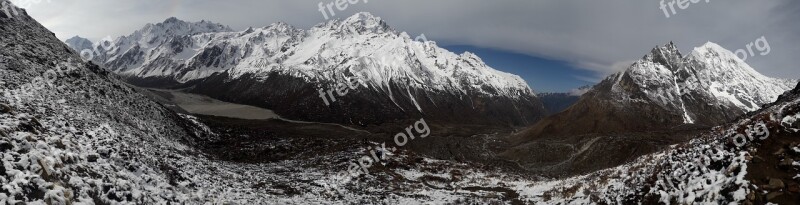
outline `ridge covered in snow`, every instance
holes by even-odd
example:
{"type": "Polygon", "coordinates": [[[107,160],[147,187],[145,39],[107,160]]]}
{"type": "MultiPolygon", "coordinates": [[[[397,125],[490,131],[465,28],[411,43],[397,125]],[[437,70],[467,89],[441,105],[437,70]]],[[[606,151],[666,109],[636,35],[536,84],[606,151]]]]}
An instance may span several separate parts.
{"type": "Polygon", "coordinates": [[[173,18],[156,25],[148,25],[131,35],[116,39],[114,43],[120,50],[103,61],[107,69],[127,77],[142,78],[168,78],[180,83],[206,78],[216,73],[226,72],[234,79],[244,75],[253,75],[265,80],[272,72],[303,78],[310,82],[342,82],[345,77],[357,76],[375,88],[388,90],[391,83],[401,83],[411,87],[459,93],[474,91],[493,96],[506,96],[535,95],[525,81],[518,76],[498,71],[488,66],[477,56],[471,53],[455,54],[437,46],[435,42],[420,42],[413,39],[406,33],[397,32],[380,18],[368,13],[358,13],[346,19],[337,19],[319,24],[307,30],[301,30],[284,23],[277,23],[261,28],[249,28],[244,31],[231,31],[225,27],[208,23],[188,23],[173,18]]]}
{"type": "MultiPolygon", "coordinates": [[[[90,59],[94,62],[101,64],[118,64],[135,63],[136,60],[126,59],[119,58],[129,58],[135,55],[150,54],[159,53],[158,46],[163,46],[172,51],[177,51],[184,45],[178,46],[179,40],[189,36],[204,33],[229,32],[233,29],[223,25],[203,20],[199,22],[187,22],[171,17],[162,22],[154,24],[150,23],[129,35],[116,38],[112,41],[108,39],[112,45],[110,46],[105,46],[101,44],[96,45],[96,49],[100,51],[97,55],[90,59]]],[[[138,61],[143,56],[136,56],[138,61]]],[[[111,70],[115,72],[121,70],[111,70]]]]}

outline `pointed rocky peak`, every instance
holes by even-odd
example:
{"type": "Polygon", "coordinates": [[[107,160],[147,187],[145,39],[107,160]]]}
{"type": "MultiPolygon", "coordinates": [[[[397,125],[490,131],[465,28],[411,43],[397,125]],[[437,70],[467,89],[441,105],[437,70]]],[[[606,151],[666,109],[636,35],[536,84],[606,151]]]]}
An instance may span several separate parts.
{"type": "Polygon", "coordinates": [[[654,47],[651,51],[647,56],[654,56],[670,54],[680,53],[677,47],[674,43],[675,42],[670,41],[670,42],[664,45],[654,47]]]}
{"type": "Polygon", "coordinates": [[[372,14],[368,12],[359,12],[347,18],[344,22],[349,23],[357,23],[368,24],[373,23],[371,24],[378,23],[382,21],[384,21],[379,17],[375,16],[372,14]]]}
{"type": "Polygon", "coordinates": [[[295,28],[291,25],[287,23],[283,22],[275,22],[277,23],[273,23],[266,27],[264,28],[281,29],[293,29],[295,28]]]}
{"type": "Polygon", "coordinates": [[[67,41],[80,41],[89,40],[78,35],[77,35],[75,36],[74,36],[66,40],[67,41]]]}
{"type": "Polygon", "coordinates": [[[152,26],[163,28],[167,28],[184,26],[190,24],[190,23],[179,19],[175,17],[170,17],[166,19],[162,22],[158,23],[152,26]]]}
{"type": "Polygon", "coordinates": [[[664,47],[670,50],[678,51],[676,50],[678,50],[676,45],[675,45],[674,41],[670,41],[670,42],[663,46],[664,47]]]}
{"type": "Polygon", "coordinates": [[[344,20],[340,23],[338,28],[347,31],[354,31],[360,33],[364,32],[379,33],[384,33],[392,30],[387,23],[380,18],[368,12],[360,12],[344,20]]]}
{"type": "Polygon", "coordinates": [[[653,48],[650,53],[634,63],[627,69],[605,79],[598,88],[602,90],[608,90],[614,93],[625,93],[618,98],[624,99],[633,98],[638,100],[643,99],[647,99],[663,107],[670,109],[675,108],[675,104],[680,104],[679,97],[680,93],[675,85],[678,80],[677,73],[685,68],[684,58],[672,41],[667,44],[653,48]]]}
{"type": "Polygon", "coordinates": [[[181,20],[180,20],[175,17],[169,17],[171,18],[167,18],[163,23],[165,24],[176,23],[181,22],[185,22],[181,20]]]}
{"type": "Polygon", "coordinates": [[[246,34],[251,33],[255,31],[252,27],[247,27],[249,28],[242,32],[246,34]]]}
{"type": "Polygon", "coordinates": [[[189,22],[181,20],[175,17],[171,17],[160,23],[156,24],[152,26],[149,25],[139,31],[148,31],[152,33],[162,32],[174,34],[179,35],[187,35],[200,33],[213,32],[230,32],[234,31],[230,27],[220,24],[209,21],[203,20],[199,22],[189,22]]]}
{"type": "Polygon", "coordinates": [[[264,27],[264,30],[279,34],[291,34],[296,33],[301,31],[301,30],[287,23],[283,22],[276,22],[278,23],[273,23],[268,26],[264,27]]]}
{"type": "Polygon", "coordinates": [[[87,43],[91,44],[91,41],[87,39],[76,35],[76,36],[70,38],[64,41],[67,43],[70,44],[83,44],[89,42],[87,43]]]}
{"type": "Polygon", "coordinates": [[[670,42],[666,44],[652,49],[650,53],[644,56],[642,60],[652,62],[663,65],[673,71],[678,67],[683,57],[682,55],[673,42],[670,42]]]}

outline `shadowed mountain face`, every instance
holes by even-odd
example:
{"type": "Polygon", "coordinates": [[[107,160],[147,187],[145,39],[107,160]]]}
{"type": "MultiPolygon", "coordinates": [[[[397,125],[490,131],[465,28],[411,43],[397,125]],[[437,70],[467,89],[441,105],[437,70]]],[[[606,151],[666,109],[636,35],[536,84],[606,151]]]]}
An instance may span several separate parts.
{"type": "Polygon", "coordinates": [[[433,121],[448,123],[520,126],[532,124],[544,116],[544,107],[531,88],[518,76],[498,71],[488,66],[476,55],[469,53],[458,55],[441,48],[433,42],[420,42],[404,33],[393,30],[385,21],[368,13],[360,13],[343,20],[334,20],[320,24],[308,30],[302,30],[283,23],[237,32],[226,30],[224,26],[207,22],[189,23],[174,19],[146,27],[130,35],[115,40],[112,54],[99,59],[108,70],[123,76],[130,83],[146,87],[169,88],[185,88],[189,91],[232,102],[259,106],[273,110],[280,115],[292,119],[360,125],[372,125],[424,117],[433,121]],[[339,89],[353,79],[359,79],[356,88],[339,89]]]}
{"type": "Polygon", "coordinates": [[[423,118],[442,123],[469,124],[480,124],[509,126],[530,124],[538,120],[544,111],[536,97],[527,95],[511,98],[500,96],[488,96],[470,92],[473,95],[428,90],[421,88],[408,87],[400,83],[390,82],[386,88],[371,87],[349,91],[345,96],[336,96],[336,101],[326,106],[321,98],[317,86],[300,78],[278,74],[271,74],[268,81],[260,81],[249,76],[242,76],[234,81],[228,81],[228,75],[222,73],[199,81],[190,91],[203,94],[226,101],[237,102],[268,108],[289,119],[300,119],[312,121],[360,125],[379,125],[384,123],[423,118]],[[402,93],[398,96],[390,97],[387,93],[402,93]]]}

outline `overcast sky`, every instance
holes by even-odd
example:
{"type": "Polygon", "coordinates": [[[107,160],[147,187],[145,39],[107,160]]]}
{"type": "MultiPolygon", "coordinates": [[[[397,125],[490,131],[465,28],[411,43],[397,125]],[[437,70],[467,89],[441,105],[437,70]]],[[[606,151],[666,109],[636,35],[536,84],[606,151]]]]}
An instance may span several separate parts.
{"type": "MultiPolygon", "coordinates": [[[[751,1],[747,0],[700,0],[684,9],[676,5],[674,15],[667,6],[670,17],[660,7],[661,0],[604,0],[600,1],[578,0],[404,0],[361,0],[342,11],[335,9],[335,18],[344,18],[357,12],[367,11],[381,17],[398,31],[405,31],[414,36],[424,33],[429,40],[437,41],[441,45],[465,45],[509,51],[542,58],[563,61],[582,69],[596,71],[594,76],[574,76],[591,82],[625,67],[648,52],[653,47],[674,41],[684,53],[708,41],[716,42],[732,51],[743,48],[763,35],[770,44],[771,52],[765,56],[750,56],[746,62],[767,76],[786,78],[800,78],[800,67],[795,63],[800,52],[800,0],[751,1]]],[[[265,26],[280,20],[304,29],[326,20],[318,8],[320,1],[326,4],[334,1],[276,0],[15,0],[14,2],[31,1],[30,5],[24,5],[32,16],[54,32],[63,40],[77,34],[94,40],[109,36],[115,37],[128,34],[148,23],[160,22],[172,16],[191,21],[208,20],[230,26],[235,29],[265,26]]],[[[664,0],[668,6],[672,0],[664,0]]]]}

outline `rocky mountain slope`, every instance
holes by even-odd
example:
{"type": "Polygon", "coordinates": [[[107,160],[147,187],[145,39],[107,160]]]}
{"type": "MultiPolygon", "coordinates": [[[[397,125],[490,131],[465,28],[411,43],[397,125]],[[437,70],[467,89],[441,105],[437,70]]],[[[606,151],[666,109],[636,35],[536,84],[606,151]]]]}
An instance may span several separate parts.
{"type": "Polygon", "coordinates": [[[253,105],[271,109],[285,118],[362,125],[425,117],[434,121],[465,123],[513,125],[525,125],[537,121],[544,113],[543,107],[531,88],[518,76],[498,71],[488,66],[476,55],[469,53],[458,55],[438,47],[436,43],[415,41],[408,34],[395,31],[385,21],[368,13],[360,13],[343,20],[333,20],[306,30],[297,29],[283,22],[260,28],[250,28],[244,31],[232,32],[222,26],[207,22],[189,23],[174,19],[140,29],[133,34],[114,40],[113,54],[94,60],[109,70],[122,76],[127,82],[146,87],[181,88],[227,101],[253,105]],[[352,88],[335,91],[354,79],[361,80],[352,88]],[[321,96],[328,91],[333,91],[324,101],[321,96]]]}
{"type": "Polygon", "coordinates": [[[110,204],[124,201],[130,203],[165,203],[188,195],[176,189],[180,175],[175,175],[175,166],[183,162],[197,159],[178,157],[192,152],[186,145],[200,130],[189,121],[138,94],[115,79],[107,77],[106,72],[96,65],[85,63],[52,33],[33,20],[25,11],[4,0],[0,2],[11,6],[20,12],[10,15],[0,14],[0,71],[0,87],[2,91],[0,98],[0,156],[3,160],[0,166],[0,204],[110,204]]]}
{"type": "Polygon", "coordinates": [[[682,55],[672,43],[654,49],[626,70],[608,77],[579,99],[577,103],[563,112],[543,120],[519,136],[521,141],[532,138],[566,136],[588,134],[667,130],[680,126],[690,125],[709,127],[728,122],[748,112],[755,111],[763,105],[774,101],[782,93],[792,88],[798,81],[768,78],[757,72],[731,52],[710,42],[694,49],[688,56],[682,55]]]}

